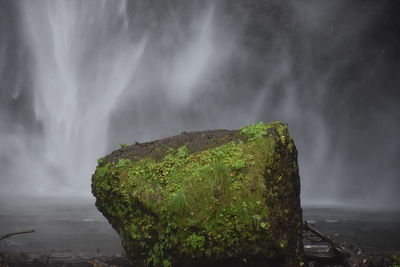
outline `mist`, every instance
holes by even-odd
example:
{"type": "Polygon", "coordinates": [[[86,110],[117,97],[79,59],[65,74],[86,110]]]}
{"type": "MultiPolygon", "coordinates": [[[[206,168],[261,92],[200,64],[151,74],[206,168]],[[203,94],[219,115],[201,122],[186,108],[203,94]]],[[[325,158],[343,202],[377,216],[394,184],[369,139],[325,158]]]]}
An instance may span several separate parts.
{"type": "Polygon", "coordinates": [[[167,1],[66,0],[14,1],[9,0],[0,2],[0,195],[67,196],[91,197],[90,178],[95,169],[97,159],[126,143],[143,142],[166,137],[186,131],[222,128],[233,129],[258,121],[268,122],[278,120],[287,123],[298,149],[303,203],[388,208],[399,208],[400,192],[399,172],[400,142],[397,136],[400,126],[399,83],[400,52],[399,21],[394,1],[200,1],[171,0],[167,1]]]}

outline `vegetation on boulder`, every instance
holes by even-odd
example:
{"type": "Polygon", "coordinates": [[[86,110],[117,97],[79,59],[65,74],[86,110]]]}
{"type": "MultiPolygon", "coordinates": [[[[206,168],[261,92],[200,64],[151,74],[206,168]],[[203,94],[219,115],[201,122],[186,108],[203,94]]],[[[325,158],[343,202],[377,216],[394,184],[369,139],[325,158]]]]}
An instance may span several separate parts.
{"type": "Polygon", "coordinates": [[[129,259],[138,266],[175,266],[224,264],[249,265],[259,262],[266,266],[301,266],[303,262],[302,231],[302,212],[300,206],[300,189],[297,160],[297,150],[287,131],[287,125],[277,122],[267,125],[261,122],[233,131],[223,130],[183,133],[177,136],[148,143],[126,146],[99,160],[99,164],[92,178],[92,191],[96,199],[96,205],[119,234],[129,259]]]}
{"type": "Polygon", "coordinates": [[[400,252],[393,254],[391,258],[392,260],[392,267],[400,267],[400,252]]]}

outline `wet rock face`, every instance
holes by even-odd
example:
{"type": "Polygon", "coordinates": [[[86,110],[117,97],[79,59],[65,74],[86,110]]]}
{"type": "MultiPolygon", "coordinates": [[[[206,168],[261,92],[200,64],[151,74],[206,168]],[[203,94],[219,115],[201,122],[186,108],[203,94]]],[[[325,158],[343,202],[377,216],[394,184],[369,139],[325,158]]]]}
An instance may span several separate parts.
{"type": "Polygon", "coordinates": [[[234,131],[222,130],[183,133],[177,136],[147,143],[126,146],[99,160],[99,164],[92,178],[92,191],[96,199],[96,205],[120,236],[128,257],[135,266],[280,266],[303,266],[302,225],[302,211],[300,205],[300,188],[296,148],[288,133],[286,124],[275,122],[268,125],[261,123],[251,125],[234,131]]]}

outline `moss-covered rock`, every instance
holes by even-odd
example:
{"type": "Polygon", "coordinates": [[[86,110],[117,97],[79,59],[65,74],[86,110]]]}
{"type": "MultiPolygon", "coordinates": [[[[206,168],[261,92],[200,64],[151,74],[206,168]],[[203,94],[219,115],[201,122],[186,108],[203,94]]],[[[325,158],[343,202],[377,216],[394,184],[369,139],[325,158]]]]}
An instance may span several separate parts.
{"type": "Polygon", "coordinates": [[[303,258],[302,233],[302,213],[300,205],[300,188],[297,159],[297,151],[284,123],[274,122],[268,125],[258,123],[234,131],[222,130],[183,133],[177,136],[148,143],[126,146],[99,160],[99,164],[92,178],[92,191],[96,199],[96,205],[119,234],[128,257],[135,266],[234,266],[248,265],[253,266],[301,266],[303,258]]]}

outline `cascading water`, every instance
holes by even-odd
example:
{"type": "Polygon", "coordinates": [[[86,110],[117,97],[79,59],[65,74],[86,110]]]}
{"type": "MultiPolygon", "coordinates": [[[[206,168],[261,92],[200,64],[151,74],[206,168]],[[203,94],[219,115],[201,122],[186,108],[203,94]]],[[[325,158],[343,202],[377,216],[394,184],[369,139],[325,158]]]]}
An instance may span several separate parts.
{"type": "Polygon", "coordinates": [[[142,88],[137,83],[135,72],[139,65],[146,65],[142,60],[148,42],[146,32],[138,30],[138,25],[131,25],[126,1],[49,1],[34,2],[28,1],[21,2],[23,35],[33,59],[31,74],[33,78],[33,109],[35,117],[42,125],[42,133],[34,149],[35,157],[31,154],[22,161],[29,162],[17,176],[23,176],[22,172],[30,169],[30,175],[35,181],[28,191],[35,194],[62,193],[70,194],[74,193],[85,194],[89,189],[89,178],[95,166],[95,159],[104,154],[107,146],[111,112],[117,107],[123,93],[128,94],[130,103],[134,105],[139,104],[141,95],[146,94],[161,94],[169,101],[173,102],[177,105],[186,106],[192,96],[199,79],[206,70],[208,62],[213,55],[211,36],[212,8],[208,9],[190,25],[190,36],[181,42],[179,54],[175,50],[169,66],[156,70],[149,70],[145,79],[141,78],[138,83],[148,83],[158,79],[168,79],[163,87],[142,88]]]}
{"type": "Polygon", "coordinates": [[[129,85],[143,53],[146,43],[145,37],[133,39],[127,24],[126,1],[119,1],[112,3],[108,1],[49,1],[34,2],[28,1],[22,2],[25,36],[34,60],[32,67],[35,117],[43,124],[43,145],[38,153],[39,159],[36,170],[41,171],[33,176],[45,179],[37,189],[45,192],[50,190],[46,186],[48,180],[55,180],[63,190],[63,183],[67,189],[88,191],[88,181],[83,177],[90,177],[96,158],[105,152],[110,113],[115,106],[120,96],[129,85]]]}
{"type": "MultiPolygon", "coordinates": [[[[360,202],[370,198],[384,205],[398,198],[396,166],[400,144],[397,139],[398,104],[388,101],[396,89],[394,80],[389,55],[381,54],[381,43],[373,41],[361,53],[359,47],[369,40],[370,23],[384,11],[384,4],[370,4],[374,17],[354,3],[340,2],[322,4],[317,1],[249,1],[233,0],[221,1],[171,0],[167,1],[125,0],[20,0],[0,3],[0,101],[0,163],[3,194],[18,192],[22,194],[74,194],[89,195],[90,176],[95,167],[97,158],[114,149],[121,143],[140,142],[176,134],[182,131],[218,128],[235,128],[260,120],[267,121],[280,120],[288,123],[299,150],[303,200],[360,202]],[[379,154],[378,158],[368,156],[369,151],[379,154]],[[381,178],[379,185],[374,182],[381,178]]],[[[394,49],[387,40],[384,52],[394,49]]],[[[381,32],[377,26],[373,33],[381,32]]]]}

